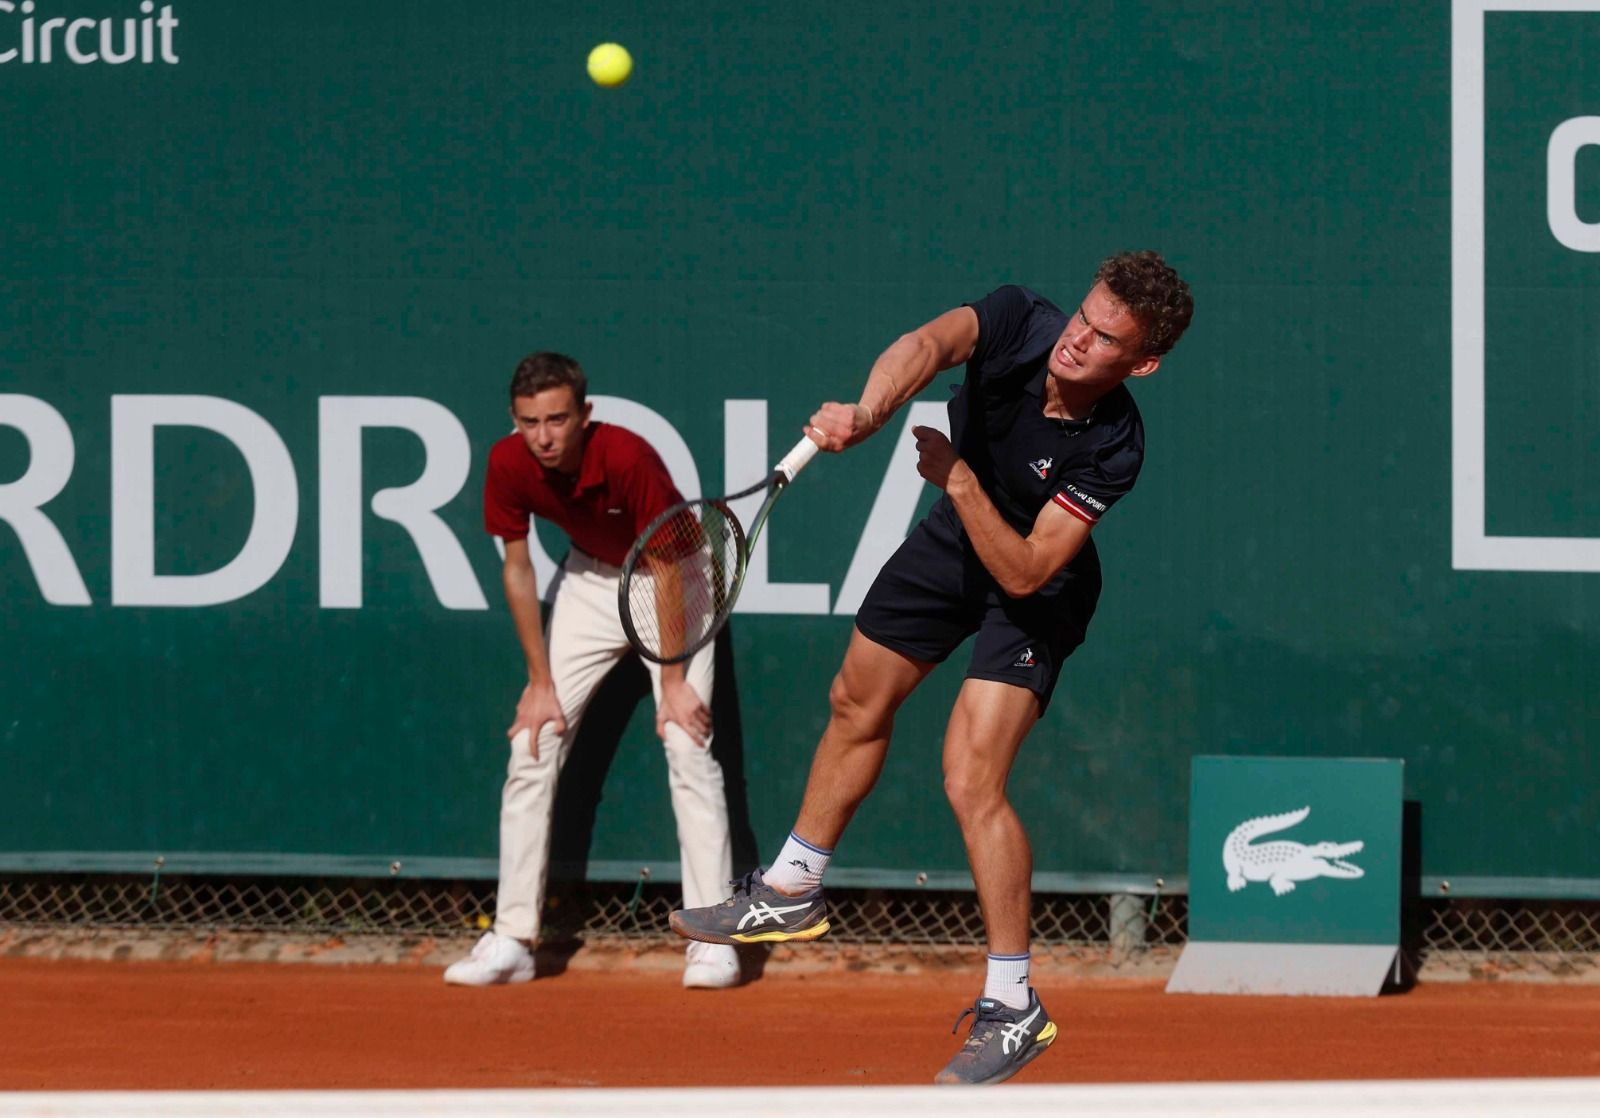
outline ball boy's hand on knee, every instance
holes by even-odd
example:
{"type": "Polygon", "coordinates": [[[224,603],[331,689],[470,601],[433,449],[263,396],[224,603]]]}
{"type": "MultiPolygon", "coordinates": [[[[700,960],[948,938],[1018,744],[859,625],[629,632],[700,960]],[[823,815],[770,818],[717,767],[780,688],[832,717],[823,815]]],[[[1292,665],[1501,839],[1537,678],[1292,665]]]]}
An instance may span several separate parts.
{"type": "Polygon", "coordinates": [[[526,731],[532,756],[537,761],[540,757],[538,741],[544,727],[547,723],[558,736],[565,734],[567,727],[553,687],[536,688],[529,683],[518,702],[514,720],[507,732],[508,739],[515,739],[519,733],[526,731]]]}
{"type": "Polygon", "coordinates": [[[665,742],[668,722],[675,723],[683,729],[698,746],[705,747],[711,733],[712,723],[710,711],[691,686],[686,681],[671,681],[663,680],[661,700],[658,706],[656,717],[656,733],[665,742]]]}

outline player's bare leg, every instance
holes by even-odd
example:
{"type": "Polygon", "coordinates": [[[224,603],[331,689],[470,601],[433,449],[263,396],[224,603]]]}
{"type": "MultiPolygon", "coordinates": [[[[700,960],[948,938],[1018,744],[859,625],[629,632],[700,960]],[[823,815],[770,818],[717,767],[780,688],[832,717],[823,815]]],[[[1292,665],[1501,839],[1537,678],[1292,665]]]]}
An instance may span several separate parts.
{"type": "Polygon", "coordinates": [[[1021,823],[1006,795],[1006,783],[1020,743],[1039,718],[1038,699],[1027,689],[990,680],[968,679],[963,685],[947,727],[943,761],[946,793],[962,832],[982,910],[991,954],[1010,955],[1028,951],[1031,898],[1031,847],[1021,823]]]}
{"type": "Polygon", "coordinates": [[[855,631],[843,664],[830,691],[831,719],[816,752],[801,813],[779,862],[794,848],[796,865],[776,866],[770,883],[761,870],[754,870],[734,885],[733,895],[721,904],[672,912],[669,924],[680,936],[706,943],[740,944],[813,940],[827,933],[830,925],[821,879],[833,846],[881,773],[896,710],[934,666],[892,652],[855,631]]]}
{"type": "Polygon", "coordinates": [[[1038,700],[1030,690],[995,681],[970,679],[964,683],[947,728],[944,751],[945,790],[961,827],[983,913],[989,945],[989,968],[984,993],[956,1022],[973,1017],[968,1040],[934,1081],[946,1084],[985,1084],[1008,1079],[1052,1044],[1058,1032],[1028,982],[1028,949],[1031,907],[1031,846],[1006,793],[1006,782],[1021,742],[1039,718],[1038,700]]]}
{"type": "Polygon", "coordinates": [[[816,750],[794,833],[806,841],[831,850],[836,845],[858,807],[874,786],[885,761],[896,711],[935,665],[911,659],[873,641],[854,629],[844,661],[830,688],[831,717],[816,750]]]}

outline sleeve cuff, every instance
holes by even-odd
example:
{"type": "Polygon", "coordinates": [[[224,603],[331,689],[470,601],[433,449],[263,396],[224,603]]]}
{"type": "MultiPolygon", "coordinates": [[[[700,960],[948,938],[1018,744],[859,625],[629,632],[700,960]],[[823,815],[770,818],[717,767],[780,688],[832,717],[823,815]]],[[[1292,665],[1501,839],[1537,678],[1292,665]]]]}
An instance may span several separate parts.
{"type": "Polygon", "coordinates": [[[1092,525],[1098,523],[1099,518],[1069,499],[1064,493],[1058,491],[1052,498],[1053,502],[1085,522],[1092,525]]]}

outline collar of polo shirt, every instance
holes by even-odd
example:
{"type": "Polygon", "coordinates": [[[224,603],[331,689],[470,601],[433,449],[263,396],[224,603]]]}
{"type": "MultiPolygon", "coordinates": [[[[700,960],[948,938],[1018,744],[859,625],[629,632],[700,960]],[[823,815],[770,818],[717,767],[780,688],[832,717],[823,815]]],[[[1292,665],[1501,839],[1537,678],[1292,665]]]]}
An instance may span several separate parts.
{"type": "MultiPolygon", "coordinates": [[[[1083,429],[1090,425],[1094,419],[1095,412],[1098,407],[1100,400],[1096,400],[1091,407],[1089,416],[1081,420],[1075,419],[1050,416],[1045,417],[1067,428],[1083,429]]],[[[1037,398],[1041,397],[1044,390],[1045,379],[1048,374],[1046,369],[1042,369],[1028,380],[1024,386],[1024,390],[1029,394],[1037,398]]]]}

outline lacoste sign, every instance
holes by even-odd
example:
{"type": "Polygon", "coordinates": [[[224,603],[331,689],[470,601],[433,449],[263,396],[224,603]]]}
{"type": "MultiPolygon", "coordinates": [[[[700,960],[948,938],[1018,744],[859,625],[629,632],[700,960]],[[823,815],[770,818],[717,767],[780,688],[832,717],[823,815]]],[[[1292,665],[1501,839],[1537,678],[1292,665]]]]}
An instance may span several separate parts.
{"type": "Polygon", "coordinates": [[[1189,940],[1168,988],[1171,992],[1371,995],[1379,992],[1395,961],[1400,933],[1399,920],[1403,762],[1380,758],[1200,756],[1192,760],[1189,842],[1189,940]]]}
{"type": "Polygon", "coordinates": [[[1305,843],[1283,840],[1254,843],[1256,838],[1294,828],[1310,815],[1311,809],[1307,806],[1290,812],[1249,819],[1233,829],[1223,843],[1222,860],[1227,875],[1226,884],[1230,892],[1238,892],[1251,882],[1266,882],[1279,897],[1295,889],[1296,883],[1314,878],[1357,879],[1363,877],[1363,869],[1343,859],[1362,852],[1364,841],[1305,843]]]}

